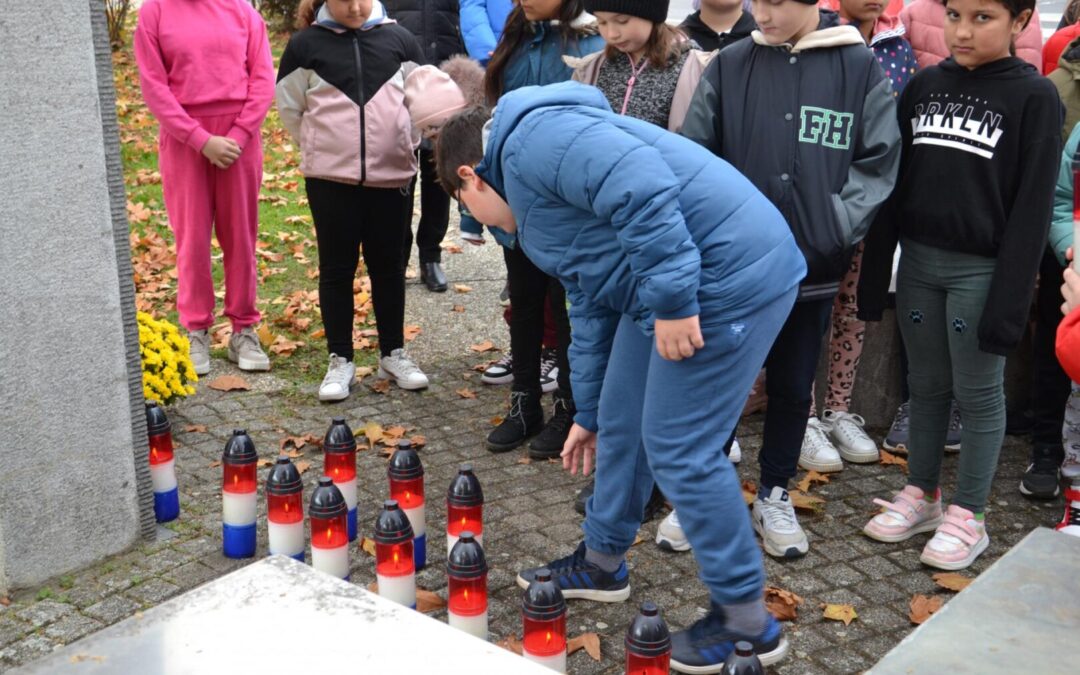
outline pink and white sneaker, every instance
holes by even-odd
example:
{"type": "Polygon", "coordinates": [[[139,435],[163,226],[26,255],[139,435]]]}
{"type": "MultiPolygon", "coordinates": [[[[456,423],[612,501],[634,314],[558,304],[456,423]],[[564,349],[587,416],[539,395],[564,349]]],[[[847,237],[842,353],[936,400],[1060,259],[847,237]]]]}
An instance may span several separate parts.
{"type": "Polygon", "coordinates": [[[882,512],[871,519],[863,529],[864,534],[873,539],[887,543],[902,542],[919,533],[933,531],[942,523],[943,518],[939,489],[935,501],[929,502],[924,499],[924,490],[908,484],[896,495],[891,503],[882,499],[874,499],[874,503],[882,507],[882,512]]]}
{"type": "Polygon", "coordinates": [[[925,546],[920,557],[921,562],[932,567],[949,571],[965,569],[988,547],[989,539],[984,523],[977,521],[972,512],[956,505],[950,505],[945,513],[944,521],[937,529],[935,534],[925,546]]]}
{"type": "Polygon", "coordinates": [[[1055,528],[1057,531],[1074,536],[1080,537],[1080,486],[1075,485],[1065,491],[1065,496],[1066,500],[1065,511],[1062,521],[1055,528]]]}

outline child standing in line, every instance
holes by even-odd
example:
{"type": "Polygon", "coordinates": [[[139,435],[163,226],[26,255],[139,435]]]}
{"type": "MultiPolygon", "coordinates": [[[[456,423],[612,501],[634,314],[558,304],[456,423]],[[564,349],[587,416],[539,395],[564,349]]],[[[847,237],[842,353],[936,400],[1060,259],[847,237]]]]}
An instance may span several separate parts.
{"type": "Polygon", "coordinates": [[[482,65],[486,65],[499,42],[508,17],[514,7],[514,0],[460,0],[460,30],[469,56],[482,65]]]}
{"type": "MultiPolygon", "coordinates": [[[[509,410],[502,423],[489,434],[486,447],[493,452],[511,451],[535,435],[529,446],[529,457],[540,459],[559,457],[575,413],[567,355],[570,338],[564,291],[558,281],[535,266],[522,252],[511,235],[495,230],[496,240],[502,245],[507,272],[511,307],[510,328],[513,380],[509,410]],[[545,427],[541,396],[541,359],[546,305],[550,306],[558,337],[557,358],[558,377],[552,417],[545,427]]],[[[487,67],[485,85],[488,104],[494,106],[503,94],[525,86],[550,84],[570,79],[573,70],[561,59],[565,56],[583,56],[601,49],[604,41],[597,33],[595,19],[584,11],[583,0],[531,0],[516,4],[508,19],[501,39],[487,67]]],[[[470,221],[462,221],[463,238],[475,245],[481,232],[468,230],[470,221]]]]}
{"type": "Polygon", "coordinates": [[[880,541],[901,542],[920,532],[935,531],[920,555],[924,564],[951,571],[968,567],[990,543],[983,517],[1004,434],[1005,408],[1003,381],[1005,354],[1017,344],[1024,331],[1040,259],[1045,249],[1053,199],[1053,182],[1061,154],[1062,105],[1054,87],[1033,67],[1013,55],[1014,43],[1032,17],[1035,0],[947,0],[945,36],[953,57],[918,73],[902,94],[898,112],[903,141],[902,165],[896,191],[867,241],[864,270],[859,289],[860,318],[879,321],[884,304],[888,265],[898,240],[902,249],[897,282],[897,317],[910,359],[911,418],[908,485],[890,501],[876,500],[884,509],[863,528],[866,535],[880,541]],[[940,474],[951,398],[955,395],[964,419],[957,488],[950,506],[942,508],[940,474]]]}
{"type": "MultiPolygon", "coordinates": [[[[776,663],[788,650],[779,625],[764,609],[762,561],[745,515],[735,470],[720,448],[730,434],[768,349],[791,306],[805,267],[788,227],[771,203],[732,167],[700,147],[651,123],[612,113],[604,96],[595,88],[567,83],[515,91],[500,99],[483,148],[480,137],[488,119],[484,111],[467,110],[446,123],[436,150],[441,183],[460,197],[481,220],[517,235],[518,246],[546,273],[558,274],[571,299],[573,378],[579,405],[563,454],[564,468],[589,473],[596,459],[596,491],[583,527],[585,539],[572,554],[547,564],[565,597],[619,603],[631,595],[625,555],[635,540],[654,479],[677,506],[712,600],[712,610],[688,629],[672,636],[672,667],[682,672],[719,673],[736,640],[750,640],[764,664],[776,663]]],[[[517,583],[526,587],[537,569],[521,570],[517,583]]]]}
{"type": "Polygon", "coordinates": [[[423,63],[424,56],[412,33],[388,18],[379,0],[303,0],[298,10],[298,32],[292,36],[281,59],[277,87],[277,102],[282,122],[302,149],[302,170],[317,236],[319,255],[319,295],[330,361],[318,394],[321,402],[347,399],[355,374],[353,342],[354,286],[361,246],[370,280],[380,348],[379,378],[393,378],[400,388],[414,390],[428,387],[428,378],[404,351],[405,274],[403,241],[413,213],[408,187],[416,172],[415,146],[409,113],[404,103],[404,65],[423,63]]]}
{"type": "Polygon", "coordinates": [[[208,331],[214,320],[215,300],[211,261],[211,238],[215,232],[224,254],[225,313],[233,326],[227,356],[243,370],[269,370],[269,361],[253,328],[262,317],[257,307],[257,276],[255,252],[258,224],[258,196],[262,180],[261,126],[273,98],[273,65],[264,21],[249,3],[239,0],[210,0],[194,3],[183,0],[148,0],[141,5],[134,43],[143,97],[160,126],[159,158],[165,204],[176,243],[178,282],[177,308],[181,324],[187,329],[194,371],[201,376],[210,372],[210,337],[208,331]]]}
{"type": "Polygon", "coordinates": [[[841,24],[836,13],[817,9],[815,0],[755,0],[751,6],[758,29],[750,38],[721,51],[703,76],[683,128],[683,134],[720,155],[745,175],[781,209],[807,261],[808,273],[800,288],[799,297],[766,360],[768,405],[765,417],[759,490],[752,509],[753,525],[763,539],[765,551],[774,557],[798,557],[808,552],[808,540],[797,519],[787,491],[788,482],[795,476],[807,425],[813,379],[839,285],[849,267],[851,255],[893,187],[899,156],[899,135],[890,83],[856,27],[841,24]]]}
{"type": "MultiPolygon", "coordinates": [[[[914,49],[919,68],[925,68],[936,64],[951,55],[944,34],[946,13],[944,0],[914,0],[900,11],[899,15],[906,29],[906,36],[914,49]]],[[[1030,21],[1016,40],[1015,46],[1016,55],[1041,70],[1042,64],[1042,36],[1038,11],[1034,9],[1030,21]]]]}
{"type": "Polygon", "coordinates": [[[747,10],[749,3],[744,0],[701,0],[693,4],[698,10],[688,16],[678,27],[702,49],[709,52],[719,50],[750,35],[756,28],[752,15],[747,10]]]}

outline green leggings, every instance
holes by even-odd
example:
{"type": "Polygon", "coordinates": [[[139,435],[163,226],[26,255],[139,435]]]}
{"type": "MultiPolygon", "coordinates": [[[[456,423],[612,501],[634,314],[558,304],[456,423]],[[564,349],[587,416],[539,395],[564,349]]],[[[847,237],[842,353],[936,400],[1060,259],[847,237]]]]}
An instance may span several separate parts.
{"type": "Polygon", "coordinates": [[[993,275],[996,259],[938,249],[904,239],[897,278],[897,319],[910,362],[909,382],[910,392],[909,483],[932,494],[939,486],[951,401],[955,396],[963,421],[958,481],[953,503],[977,513],[984,511],[997,464],[1005,429],[1004,357],[979,350],[978,329],[993,275]]]}

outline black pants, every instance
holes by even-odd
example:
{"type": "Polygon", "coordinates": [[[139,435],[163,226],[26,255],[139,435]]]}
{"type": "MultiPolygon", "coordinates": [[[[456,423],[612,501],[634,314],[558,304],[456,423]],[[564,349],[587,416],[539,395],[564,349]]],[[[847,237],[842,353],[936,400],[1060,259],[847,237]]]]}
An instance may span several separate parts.
{"type": "Polygon", "coordinates": [[[787,489],[788,481],[796,475],[798,461],[806,428],[811,399],[811,393],[825,333],[828,328],[834,299],[830,298],[796,302],[788,318],[777,337],[765,362],[768,405],[765,415],[762,447],[759,460],[762,486],[766,492],[777,486],[787,489]]]}
{"type": "Polygon", "coordinates": [[[570,369],[567,353],[570,342],[570,328],[565,299],[565,291],[557,280],[547,275],[533,264],[518,247],[512,249],[504,247],[504,259],[506,263],[512,312],[510,321],[511,349],[513,356],[514,391],[526,391],[540,393],[540,361],[544,328],[544,304],[550,296],[551,310],[555,322],[558,341],[557,356],[559,389],[567,396],[571,396],[570,369]]]}
{"type": "Polygon", "coordinates": [[[1070,380],[1061,367],[1054,352],[1057,329],[1063,317],[1060,310],[1062,300],[1060,290],[1064,270],[1051,250],[1047,248],[1040,264],[1039,281],[1035,299],[1036,321],[1033,337],[1033,367],[1032,400],[1034,416],[1033,440],[1036,448],[1053,448],[1059,461],[1063,461],[1062,430],[1065,408],[1071,389],[1070,380]]]}
{"type": "MultiPolygon", "coordinates": [[[[441,243],[448,229],[450,202],[450,197],[438,182],[433,150],[421,147],[419,154],[419,177],[421,189],[421,215],[416,234],[416,240],[420,264],[441,262],[441,243]]],[[[404,251],[404,262],[407,263],[410,257],[413,238],[410,218],[405,228],[404,251]]],[[[413,205],[416,183],[415,178],[410,186],[409,205],[413,205]]]]}
{"type": "Polygon", "coordinates": [[[316,232],[319,255],[319,289],[321,310],[329,352],[352,360],[354,303],[353,286],[362,246],[365,266],[371,282],[371,292],[381,353],[384,357],[404,345],[403,335],[405,284],[402,241],[412,213],[408,192],[397,188],[374,188],[312,178],[307,178],[306,187],[316,232]]]}

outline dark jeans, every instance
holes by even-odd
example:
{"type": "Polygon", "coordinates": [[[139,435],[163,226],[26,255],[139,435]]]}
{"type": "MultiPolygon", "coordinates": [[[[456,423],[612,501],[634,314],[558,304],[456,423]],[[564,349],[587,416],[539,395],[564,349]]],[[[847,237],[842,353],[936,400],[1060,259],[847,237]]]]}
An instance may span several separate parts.
{"type": "Polygon", "coordinates": [[[788,481],[796,475],[798,461],[806,428],[811,401],[811,393],[825,333],[828,328],[834,300],[830,297],[826,299],[796,302],[778,335],[765,361],[768,402],[765,417],[762,447],[759,460],[761,487],[767,492],[777,486],[787,489],[788,481]]]}
{"type": "Polygon", "coordinates": [[[566,395],[571,396],[570,369],[567,353],[570,342],[570,326],[566,307],[565,292],[560,283],[536,267],[519,248],[504,248],[504,258],[507,268],[511,305],[513,309],[510,320],[511,349],[513,356],[514,391],[530,391],[540,394],[540,361],[544,331],[545,304],[550,298],[550,311],[555,323],[558,338],[557,355],[559,389],[566,395]]]}
{"type": "Polygon", "coordinates": [[[1063,317],[1060,310],[1062,300],[1060,289],[1064,270],[1051,250],[1047,247],[1040,265],[1039,280],[1035,301],[1036,309],[1036,322],[1033,337],[1033,370],[1032,397],[1034,417],[1033,440],[1036,448],[1052,448],[1059,462],[1063,460],[1062,431],[1065,407],[1071,391],[1070,380],[1061,367],[1054,352],[1057,329],[1063,317]]]}
{"type": "Polygon", "coordinates": [[[319,256],[319,289],[321,310],[329,352],[352,360],[354,303],[353,286],[362,246],[365,266],[371,282],[371,292],[381,353],[384,357],[404,345],[403,332],[405,292],[404,262],[401,242],[410,219],[411,205],[408,193],[396,188],[371,188],[308,177],[306,188],[316,231],[319,256]]]}
{"type": "MultiPolygon", "coordinates": [[[[448,229],[450,202],[450,197],[437,181],[437,172],[434,162],[434,151],[421,147],[419,154],[419,175],[421,191],[421,215],[416,234],[416,240],[420,264],[441,262],[441,243],[448,229]]],[[[404,252],[404,262],[407,263],[410,257],[413,240],[411,216],[405,229],[404,252]]],[[[410,207],[414,201],[416,182],[415,177],[410,187],[409,198],[410,207]]]]}

